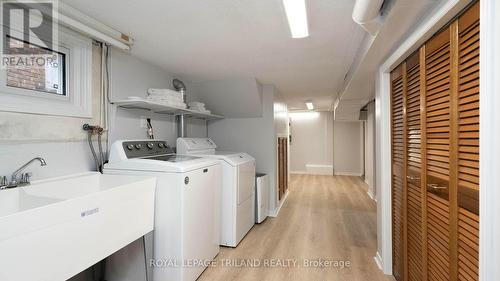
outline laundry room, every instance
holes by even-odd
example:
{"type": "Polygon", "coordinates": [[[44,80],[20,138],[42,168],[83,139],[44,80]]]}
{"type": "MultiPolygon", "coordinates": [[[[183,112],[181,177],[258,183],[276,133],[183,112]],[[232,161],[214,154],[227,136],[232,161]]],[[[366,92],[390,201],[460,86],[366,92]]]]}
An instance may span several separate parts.
{"type": "MultiPolygon", "coordinates": [[[[177,172],[187,173],[180,184],[203,188],[195,193],[203,202],[187,201],[181,204],[204,205],[208,207],[189,211],[184,215],[197,217],[191,223],[192,229],[179,227],[187,222],[181,217],[177,223],[179,232],[175,235],[168,232],[166,236],[177,235],[178,239],[168,242],[170,249],[175,241],[190,241],[187,236],[213,229],[214,236],[207,236],[207,242],[196,245],[191,242],[171,256],[170,250],[162,257],[182,260],[188,257],[203,260],[213,259],[219,252],[219,245],[235,248],[255,224],[255,176],[257,172],[265,179],[261,204],[266,206],[261,213],[261,223],[268,215],[276,216],[280,206],[278,195],[272,196],[275,182],[275,125],[282,127],[283,134],[287,135],[286,107],[274,86],[263,84],[254,78],[234,78],[195,82],[179,78],[159,66],[131,54],[131,41],[100,41],[107,36],[101,32],[104,25],[90,34],[61,21],[57,31],[69,38],[62,63],[75,74],[64,76],[58,83],[65,88],[60,96],[69,97],[70,102],[51,99],[51,90],[44,92],[33,88],[26,82],[17,86],[15,90],[26,89],[27,96],[4,96],[0,112],[1,162],[10,164],[0,166],[4,194],[23,187],[35,187],[37,182],[77,180],[94,181],[93,171],[119,176],[125,174],[154,176],[153,171],[146,172],[141,168],[134,172],[128,172],[129,164],[121,161],[148,157],[171,163],[191,163],[170,169],[172,176],[159,177],[157,184],[176,181],[177,172]],[[188,174],[200,168],[205,179],[194,180],[188,174]],[[198,160],[200,154],[213,154],[213,160],[198,160]],[[174,156],[179,143],[182,149],[177,154],[196,154],[197,156],[174,156]],[[78,40],[73,47],[70,35],[78,40]],[[77,71],[78,63],[86,66],[77,71]],[[234,184],[242,189],[233,190],[234,184]],[[222,148],[232,151],[225,153],[222,148]]],[[[151,280],[156,272],[139,270],[136,262],[117,262],[125,256],[153,258],[154,245],[163,243],[154,241],[153,230],[159,235],[164,228],[152,225],[150,230],[118,248],[109,251],[98,260],[93,252],[77,272],[73,269],[64,270],[64,262],[56,266],[60,272],[47,275],[61,281],[74,275],[74,280],[139,280],[144,276],[151,280]],[[124,267],[130,269],[115,272],[124,267]]],[[[165,270],[155,280],[194,280],[206,266],[195,266],[196,270],[165,270]]],[[[90,25],[88,16],[60,2],[63,11],[90,25]]],[[[183,194],[163,194],[157,188],[156,197],[166,196],[172,207],[183,194]]],[[[14,274],[24,281],[37,271],[24,275],[14,271],[6,275],[14,274]]],[[[171,207],[168,212],[181,214],[182,210],[171,207]]],[[[59,258],[52,255],[46,262],[53,262],[59,258]]],[[[174,228],[176,221],[162,224],[174,228]]],[[[98,212],[101,207],[95,207],[90,213],[98,212]]],[[[157,209],[155,218],[162,217],[157,209]]],[[[7,70],[7,78],[12,70],[7,70]]]]}
{"type": "Polygon", "coordinates": [[[196,0],[133,1],[129,0],[0,0],[1,47],[0,86],[0,281],[193,281],[230,280],[363,280],[376,281],[467,280],[500,281],[500,269],[492,263],[499,258],[500,247],[493,242],[499,234],[496,173],[500,158],[495,120],[499,120],[499,62],[500,4],[493,0],[272,0],[268,1],[196,0]]]}

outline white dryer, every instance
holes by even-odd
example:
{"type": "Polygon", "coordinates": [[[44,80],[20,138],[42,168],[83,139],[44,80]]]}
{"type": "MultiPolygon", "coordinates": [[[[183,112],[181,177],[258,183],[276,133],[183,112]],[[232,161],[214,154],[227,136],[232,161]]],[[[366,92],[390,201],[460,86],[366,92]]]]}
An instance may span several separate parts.
{"type": "Polygon", "coordinates": [[[144,175],[157,176],[153,246],[153,253],[154,259],[148,262],[148,266],[152,267],[153,280],[157,281],[172,280],[195,281],[219,252],[220,223],[219,218],[221,175],[221,166],[218,160],[189,156],[179,156],[174,154],[173,149],[169,147],[165,141],[145,140],[137,141],[117,141],[111,146],[109,162],[104,168],[104,173],[111,174],[144,175]]]}
{"type": "Polygon", "coordinates": [[[220,242],[222,246],[236,247],[243,238],[253,226],[255,222],[255,159],[246,153],[226,152],[216,150],[216,145],[210,138],[177,138],[177,154],[194,155],[201,156],[208,159],[218,159],[222,165],[222,189],[220,202],[221,206],[220,210],[221,214],[220,220],[221,224],[220,237],[220,242]]]}

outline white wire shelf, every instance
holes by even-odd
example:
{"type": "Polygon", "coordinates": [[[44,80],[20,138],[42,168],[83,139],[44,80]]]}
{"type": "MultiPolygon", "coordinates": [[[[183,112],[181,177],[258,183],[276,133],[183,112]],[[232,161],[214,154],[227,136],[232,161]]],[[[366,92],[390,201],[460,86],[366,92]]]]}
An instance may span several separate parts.
{"type": "Polygon", "coordinates": [[[160,114],[179,115],[184,115],[185,117],[201,119],[206,120],[212,120],[223,119],[224,117],[220,115],[214,114],[209,114],[185,108],[174,107],[151,101],[144,99],[127,99],[125,100],[121,100],[113,101],[112,103],[119,107],[129,109],[136,109],[147,110],[156,113],[160,114]]]}

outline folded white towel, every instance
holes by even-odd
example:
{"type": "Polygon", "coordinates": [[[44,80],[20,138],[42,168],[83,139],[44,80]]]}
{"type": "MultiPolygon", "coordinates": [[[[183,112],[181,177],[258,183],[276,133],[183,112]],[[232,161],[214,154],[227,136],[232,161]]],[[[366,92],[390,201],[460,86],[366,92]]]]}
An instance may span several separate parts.
{"type": "Polygon", "coordinates": [[[166,101],[176,103],[184,103],[183,100],[176,97],[168,96],[151,96],[151,95],[147,97],[148,100],[157,101],[166,101]]]}
{"type": "Polygon", "coordinates": [[[206,114],[211,114],[211,111],[209,110],[205,110],[207,109],[202,110],[194,109],[190,107],[189,109],[194,111],[206,114]]]}
{"type": "Polygon", "coordinates": [[[195,103],[192,102],[188,103],[188,104],[190,108],[194,108],[205,109],[205,104],[201,103],[195,103]]]}
{"type": "Polygon", "coordinates": [[[204,107],[197,107],[189,106],[189,108],[193,110],[201,111],[208,110],[204,107]]]}
{"type": "Polygon", "coordinates": [[[161,101],[158,103],[162,104],[166,106],[179,108],[186,109],[187,107],[188,106],[184,103],[177,103],[165,101],[161,101]]]}
{"type": "Polygon", "coordinates": [[[191,107],[205,107],[205,104],[201,102],[196,102],[197,101],[193,102],[190,102],[187,104],[191,107]]]}
{"type": "Polygon", "coordinates": [[[147,92],[149,97],[149,95],[156,96],[168,96],[175,97],[181,99],[183,99],[183,96],[181,92],[179,92],[169,89],[161,89],[150,88],[147,92]]]}

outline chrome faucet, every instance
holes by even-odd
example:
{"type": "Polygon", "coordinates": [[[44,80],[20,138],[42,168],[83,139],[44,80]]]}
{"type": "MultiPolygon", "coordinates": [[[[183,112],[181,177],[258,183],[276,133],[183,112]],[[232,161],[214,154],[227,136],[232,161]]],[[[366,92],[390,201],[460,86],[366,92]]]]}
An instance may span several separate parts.
{"type": "Polygon", "coordinates": [[[0,184],[0,189],[11,188],[19,186],[29,185],[30,183],[31,173],[20,173],[31,164],[36,161],[40,162],[41,166],[46,166],[47,164],[45,160],[40,157],[36,157],[31,160],[25,164],[23,165],[12,174],[10,182],[7,182],[7,178],[5,177],[1,177],[0,184]]]}

